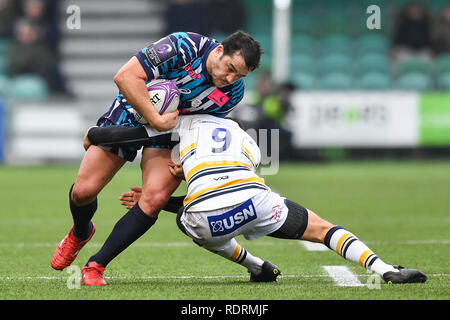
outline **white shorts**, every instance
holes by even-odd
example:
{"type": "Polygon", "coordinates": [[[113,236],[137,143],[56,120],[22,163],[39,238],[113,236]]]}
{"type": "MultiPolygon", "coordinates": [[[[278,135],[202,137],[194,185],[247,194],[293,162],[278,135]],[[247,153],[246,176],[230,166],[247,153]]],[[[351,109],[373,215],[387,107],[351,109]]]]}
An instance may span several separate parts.
{"type": "Polygon", "coordinates": [[[285,203],[285,198],[270,190],[264,190],[243,203],[229,207],[212,211],[200,212],[183,212],[180,221],[184,227],[188,235],[196,241],[208,248],[221,249],[225,246],[229,240],[239,235],[243,235],[247,240],[252,240],[271,233],[279,229],[286,220],[288,209],[285,203]]]}

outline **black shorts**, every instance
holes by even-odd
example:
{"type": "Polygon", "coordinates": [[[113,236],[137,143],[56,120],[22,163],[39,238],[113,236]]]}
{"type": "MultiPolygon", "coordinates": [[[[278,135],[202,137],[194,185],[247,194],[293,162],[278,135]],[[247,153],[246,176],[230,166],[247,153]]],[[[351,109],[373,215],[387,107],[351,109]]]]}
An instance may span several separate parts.
{"type": "Polygon", "coordinates": [[[286,199],[285,202],[288,209],[288,213],[285,221],[281,227],[277,230],[268,235],[269,236],[277,238],[299,240],[302,236],[306,229],[308,224],[308,213],[307,209],[303,207],[299,204],[292,201],[286,199]]]}

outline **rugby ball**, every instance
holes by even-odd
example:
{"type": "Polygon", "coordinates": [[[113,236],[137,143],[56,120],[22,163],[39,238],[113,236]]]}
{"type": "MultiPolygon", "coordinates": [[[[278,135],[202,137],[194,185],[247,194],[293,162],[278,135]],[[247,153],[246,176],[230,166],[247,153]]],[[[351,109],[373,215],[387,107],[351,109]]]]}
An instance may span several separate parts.
{"type": "MultiPolygon", "coordinates": [[[[151,81],[147,84],[147,88],[151,102],[157,111],[161,115],[165,113],[174,111],[178,108],[180,97],[180,92],[178,88],[175,83],[169,80],[160,79],[151,81]]],[[[133,109],[133,114],[137,121],[143,124],[147,124],[147,120],[138,113],[137,111],[133,109]]]]}

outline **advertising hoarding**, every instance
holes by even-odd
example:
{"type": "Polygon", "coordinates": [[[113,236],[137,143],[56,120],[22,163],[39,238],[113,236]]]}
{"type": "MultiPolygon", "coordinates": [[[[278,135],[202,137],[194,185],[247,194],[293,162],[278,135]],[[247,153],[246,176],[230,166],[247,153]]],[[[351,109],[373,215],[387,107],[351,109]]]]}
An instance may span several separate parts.
{"type": "Polygon", "coordinates": [[[311,147],[414,147],[418,145],[419,137],[419,108],[420,94],[413,92],[362,92],[356,91],[322,92],[299,92],[294,95],[293,102],[295,109],[288,117],[288,126],[293,132],[293,142],[296,147],[304,148],[311,147]]]}

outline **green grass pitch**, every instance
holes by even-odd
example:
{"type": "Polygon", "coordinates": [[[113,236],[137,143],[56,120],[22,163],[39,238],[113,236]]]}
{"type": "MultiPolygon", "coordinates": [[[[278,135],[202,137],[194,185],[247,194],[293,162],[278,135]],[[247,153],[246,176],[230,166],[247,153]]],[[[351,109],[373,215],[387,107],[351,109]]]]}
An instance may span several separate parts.
{"type": "MultiPolygon", "coordinates": [[[[382,282],[375,288],[338,286],[324,270],[322,266],[346,266],[364,285],[372,275],[330,251],[309,251],[298,241],[281,240],[267,237],[252,241],[239,237],[237,241],[253,254],[277,264],[283,272],[277,283],[261,284],[249,283],[246,269],[198,247],[176,228],[175,215],[162,211],[157,223],[140,239],[110,263],[105,274],[109,286],[70,288],[77,282],[71,282],[76,273],[54,271],[50,266],[50,259],[57,244],[64,236],[72,224],[68,206],[68,192],[77,172],[78,166],[17,167],[0,166],[0,300],[33,299],[113,299],[190,300],[269,300],[340,299],[389,300],[394,299],[449,300],[450,293],[450,164],[443,162],[427,162],[392,161],[388,162],[352,162],[328,164],[283,164],[277,175],[263,177],[272,189],[314,211],[326,219],[351,231],[367,244],[380,258],[389,263],[420,269],[429,276],[426,284],[389,285],[382,282]]],[[[99,197],[99,208],[94,218],[98,230],[91,241],[80,253],[73,265],[81,268],[90,256],[98,250],[116,222],[126,212],[117,201],[118,196],[130,186],[140,184],[140,171],[138,166],[130,165],[122,169],[99,197]]],[[[176,193],[183,194],[184,183],[176,193]]]]}

